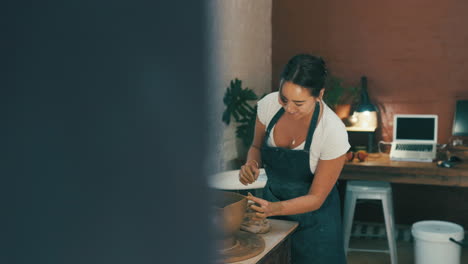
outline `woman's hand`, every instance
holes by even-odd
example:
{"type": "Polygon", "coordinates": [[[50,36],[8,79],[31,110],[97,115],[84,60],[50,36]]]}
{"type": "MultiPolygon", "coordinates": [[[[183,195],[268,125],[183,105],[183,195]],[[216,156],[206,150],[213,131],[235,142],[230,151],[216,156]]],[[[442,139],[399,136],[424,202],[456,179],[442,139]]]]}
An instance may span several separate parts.
{"type": "Polygon", "coordinates": [[[244,185],[251,184],[256,181],[259,175],[259,165],[257,161],[253,160],[248,160],[245,165],[241,166],[241,168],[239,172],[239,181],[244,185]]]}
{"type": "Polygon", "coordinates": [[[257,220],[262,220],[269,216],[280,215],[282,210],[282,206],[281,202],[270,202],[260,198],[254,196],[249,192],[247,197],[246,198],[254,202],[260,206],[253,204],[249,207],[256,211],[255,217],[252,219],[257,220]]]}

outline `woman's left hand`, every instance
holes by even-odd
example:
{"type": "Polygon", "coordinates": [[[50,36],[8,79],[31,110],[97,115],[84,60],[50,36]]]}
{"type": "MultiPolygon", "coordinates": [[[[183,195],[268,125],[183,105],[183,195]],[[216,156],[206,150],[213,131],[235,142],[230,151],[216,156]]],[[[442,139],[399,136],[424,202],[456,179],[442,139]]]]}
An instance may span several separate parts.
{"type": "Polygon", "coordinates": [[[255,217],[252,219],[257,220],[262,220],[270,216],[279,215],[281,211],[282,207],[282,206],[281,202],[270,202],[268,201],[254,196],[250,193],[248,193],[247,199],[248,199],[254,202],[259,205],[252,204],[250,207],[256,211],[255,217]]]}

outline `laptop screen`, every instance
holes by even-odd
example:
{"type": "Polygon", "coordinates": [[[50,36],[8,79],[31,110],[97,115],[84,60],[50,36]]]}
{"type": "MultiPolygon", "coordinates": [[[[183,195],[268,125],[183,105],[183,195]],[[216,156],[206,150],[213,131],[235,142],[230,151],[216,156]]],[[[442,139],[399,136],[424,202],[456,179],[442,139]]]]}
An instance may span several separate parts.
{"type": "Polygon", "coordinates": [[[461,101],[457,101],[455,113],[453,126],[452,133],[453,136],[468,136],[468,100],[459,100],[461,101]]]}
{"type": "Polygon", "coordinates": [[[436,141],[437,133],[437,116],[433,115],[395,115],[394,130],[394,139],[397,140],[420,141],[436,141]]]}

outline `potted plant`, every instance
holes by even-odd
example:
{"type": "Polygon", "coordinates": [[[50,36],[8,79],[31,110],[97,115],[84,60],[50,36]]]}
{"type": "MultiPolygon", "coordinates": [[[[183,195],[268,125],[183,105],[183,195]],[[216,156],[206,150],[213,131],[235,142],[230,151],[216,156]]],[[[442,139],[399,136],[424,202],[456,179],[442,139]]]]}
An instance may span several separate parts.
{"type": "Polygon", "coordinates": [[[222,120],[226,125],[230,124],[232,117],[236,123],[237,121],[236,136],[240,141],[241,144],[237,144],[238,158],[241,165],[243,161],[245,161],[248,149],[253,140],[257,109],[257,105],[253,106],[248,102],[255,101],[259,98],[254,91],[246,87],[242,88],[242,81],[236,78],[230,81],[230,85],[228,86],[224,95],[223,101],[226,108],[223,113],[222,120]]]}
{"type": "Polygon", "coordinates": [[[351,105],[356,102],[359,96],[360,92],[360,86],[345,86],[342,79],[336,76],[331,76],[326,80],[325,87],[325,91],[323,99],[328,106],[342,119],[349,117],[351,109],[351,105]]]}

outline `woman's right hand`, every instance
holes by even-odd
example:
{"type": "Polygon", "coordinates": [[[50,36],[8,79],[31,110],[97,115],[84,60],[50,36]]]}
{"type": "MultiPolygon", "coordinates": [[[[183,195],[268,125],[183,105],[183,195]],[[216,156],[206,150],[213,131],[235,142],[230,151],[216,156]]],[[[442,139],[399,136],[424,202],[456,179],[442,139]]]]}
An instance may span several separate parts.
{"type": "Polygon", "coordinates": [[[258,162],[254,160],[249,160],[242,166],[239,172],[239,181],[244,185],[251,184],[256,181],[259,175],[260,170],[259,172],[258,162]]]}

